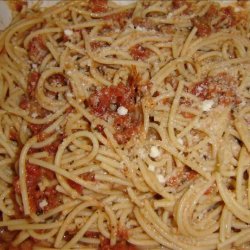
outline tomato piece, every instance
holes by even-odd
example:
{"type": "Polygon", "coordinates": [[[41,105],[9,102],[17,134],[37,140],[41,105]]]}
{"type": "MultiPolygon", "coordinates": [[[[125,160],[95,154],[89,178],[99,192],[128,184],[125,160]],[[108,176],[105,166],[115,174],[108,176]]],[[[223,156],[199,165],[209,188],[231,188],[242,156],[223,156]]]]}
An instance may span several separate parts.
{"type": "Polygon", "coordinates": [[[29,123],[28,126],[29,130],[30,129],[32,133],[32,135],[37,135],[43,131],[47,126],[44,124],[33,124],[29,123]]]}
{"type": "Polygon", "coordinates": [[[95,174],[92,172],[86,172],[88,173],[81,174],[80,177],[85,180],[88,181],[95,181],[95,174]]]}
{"type": "Polygon", "coordinates": [[[129,235],[128,234],[128,230],[124,228],[118,228],[117,235],[118,236],[120,240],[128,240],[129,235]]]}
{"type": "Polygon", "coordinates": [[[204,81],[194,84],[191,89],[191,93],[197,96],[202,100],[215,99],[213,98],[217,99],[218,103],[218,104],[222,104],[226,106],[226,105],[238,103],[239,100],[236,94],[236,80],[232,77],[229,75],[225,73],[221,73],[216,76],[212,77],[207,77],[204,81]]]}
{"type": "Polygon", "coordinates": [[[67,85],[68,81],[66,77],[62,74],[56,73],[58,74],[54,74],[52,75],[48,78],[48,82],[51,84],[60,85],[64,86],[67,85]]]}
{"type": "Polygon", "coordinates": [[[85,188],[81,185],[69,179],[67,179],[67,182],[71,188],[75,189],[79,194],[83,194],[83,189],[85,188]]]}
{"type": "Polygon", "coordinates": [[[124,12],[116,13],[111,15],[105,16],[104,19],[108,20],[112,20],[114,22],[115,26],[118,25],[120,29],[124,28],[127,23],[128,19],[132,16],[132,12],[126,11],[124,12]]]}
{"type": "Polygon", "coordinates": [[[171,187],[175,187],[175,188],[179,187],[179,186],[187,181],[194,180],[192,179],[196,178],[197,174],[195,171],[188,169],[183,169],[182,171],[171,177],[167,180],[167,185],[171,187]]]}
{"type": "Polygon", "coordinates": [[[133,46],[130,50],[130,55],[136,60],[140,60],[138,59],[143,60],[148,59],[151,53],[149,49],[145,48],[141,45],[137,45],[133,46]]]}
{"type": "Polygon", "coordinates": [[[85,237],[94,238],[99,238],[100,234],[99,232],[87,231],[84,235],[85,237]]]}
{"type": "Polygon", "coordinates": [[[90,3],[90,7],[92,12],[95,13],[106,12],[108,8],[108,4],[107,0],[91,0],[90,3]]]}
{"type": "Polygon", "coordinates": [[[45,150],[43,151],[47,151],[50,155],[55,155],[58,149],[58,148],[62,142],[64,138],[64,135],[60,134],[61,135],[58,135],[57,139],[49,145],[48,145],[43,148],[45,150]]]}
{"type": "Polygon", "coordinates": [[[35,63],[36,63],[40,64],[45,57],[48,53],[48,50],[45,44],[44,43],[43,39],[41,35],[37,35],[39,36],[34,37],[30,42],[28,46],[28,54],[30,59],[35,63]]]}
{"type": "Polygon", "coordinates": [[[98,249],[105,250],[137,250],[136,246],[133,245],[124,240],[122,241],[117,242],[114,246],[111,246],[110,244],[110,240],[104,237],[100,237],[100,248],[98,249]]]}
{"type": "Polygon", "coordinates": [[[127,142],[134,136],[139,132],[140,124],[141,126],[141,120],[131,116],[119,116],[115,118],[114,125],[116,132],[114,135],[115,138],[119,144],[123,144],[127,142]]]}
{"type": "Polygon", "coordinates": [[[88,103],[91,110],[94,114],[100,117],[107,118],[107,114],[108,115],[117,111],[115,110],[120,106],[125,106],[128,110],[132,104],[133,106],[135,94],[133,89],[130,88],[121,83],[116,86],[105,87],[103,88],[99,91],[97,91],[90,96],[88,100],[88,103]]]}
{"type": "Polygon", "coordinates": [[[28,76],[28,80],[27,91],[29,97],[35,97],[35,91],[40,77],[40,73],[39,73],[35,71],[31,72],[28,76]]]}
{"type": "Polygon", "coordinates": [[[23,96],[21,99],[20,104],[19,102],[19,107],[24,110],[28,110],[30,106],[29,98],[27,96],[23,96]]]}
{"type": "Polygon", "coordinates": [[[94,50],[95,50],[99,48],[106,47],[108,46],[108,43],[103,41],[92,41],[90,44],[90,45],[93,51],[94,50]]]}
{"type": "Polygon", "coordinates": [[[194,18],[192,21],[193,25],[197,28],[197,35],[200,37],[204,37],[210,35],[212,32],[212,30],[208,22],[203,18],[194,18]]]}

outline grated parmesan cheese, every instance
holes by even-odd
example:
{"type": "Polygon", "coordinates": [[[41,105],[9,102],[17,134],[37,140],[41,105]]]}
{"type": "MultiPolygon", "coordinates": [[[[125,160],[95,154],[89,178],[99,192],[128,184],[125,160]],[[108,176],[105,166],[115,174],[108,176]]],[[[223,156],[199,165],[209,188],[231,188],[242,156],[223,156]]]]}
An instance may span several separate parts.
{"type": "Polygon", "coordinates": [[[212,107],[214,103],[214,101],[212,100],[205,100],[204,102],[203,100],[202,106],[202,110],[205,111],[210,111],[210,110],[212,107]]]}
{"type": "Polygon", "coordinates": [[[166,183],[164,182],[166,181],[164,176],[160,174],[158,174],[157,177],[158,181],[162,184],[166,183]]]}
{"type": "Polygon", "coordinates": [[[72,36],[73,35],[73,31],[68,29],[66,29],[65,31],[64,29],[64,34],[67,36],[72,36]]]}
{"type": "Polygon", "coordinates": [[[122,106],[121,106],[117,109],[117,113],[122,116],[123,116],[127,115],[128,111],[128,109],[122,106]]]}
{"type": "Polygon", "coordinates": [[[42,209],[48,205],[48,203],[46,199],[42,200],[39,204],[39,207],[42,209]]]}
{"type": "Polygon", "coordinates": [[[156,157],[160,156],[160,152],[157,146],[152,146],[150,150],[150,155],[149,153],[150,157],[154,158],[158,158],[156,157]]]}
{"type": "Polygon", "coordinates": [[[179,144],[183,145],[183,143],[184,143],[182,138],[178,138],[177,140],[179,144]]]}

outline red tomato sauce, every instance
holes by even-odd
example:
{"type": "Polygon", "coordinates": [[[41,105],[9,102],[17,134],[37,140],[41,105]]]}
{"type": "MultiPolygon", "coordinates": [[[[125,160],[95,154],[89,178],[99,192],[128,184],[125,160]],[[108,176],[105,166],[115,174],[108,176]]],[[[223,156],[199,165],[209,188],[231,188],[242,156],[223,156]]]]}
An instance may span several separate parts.
{"type": "Polygon", "coordinates": [[[47,54],[48,52],[48,50],[45,44],[41,35],[37,35],[39,36],[34,37],[30,42],[28,46],[28,54],[30,59],[35,63],[40,64],[47,54]]]}
{"type": "Polygon", "coordinates": [[[90,3],[90,8],[93,13],[95,13],[106,12],[108,9],[108,1],[106,0],[91,0],[90,3]]]}
{"type": "Polygon", "coordinates": [[[239,100],[236,94],[236,84],[237,84],[234,78],[229,75],[225,73],[221,73],[216,76],[210,77],[205,78],[205,80],[201,82],[199,82],[193,85],[191,89],[191,93],[197,96],[202,100],[215,99],[218,101],[218,104],[228,105],[231,104],[235,104],[239,102],[239,100]]]}
{"type": "Polygon", "coordinates": [[[116,132],[115,132],[114,136],[119,144],[123,144],[130,140],[130,138],[138,133],[141,125],[140,111],[136,102],[136,89],[135,84],[133,79],[128,79],[129,87],[121,83],[116,86],[105,87],[100,90],[95,92],[89,97],[88,102],[89,107],[91,112],[97,116],[107,121],[111,117],[113,120],[113,126],[116,132]],[[117,113],[117,109],[121,106],[128,110],[127,114],[122,116],[117,113]]]}
{"type": "Polygon", "coordinates": [[[130,50],[130,54],[133,58],[133,59],[137,60],[141,59],[139,60],[144,60],[148,59],[151,53],[151,51],[150,50],[146,48],[141,45],[137,45],[133,46],[130,50]]]}

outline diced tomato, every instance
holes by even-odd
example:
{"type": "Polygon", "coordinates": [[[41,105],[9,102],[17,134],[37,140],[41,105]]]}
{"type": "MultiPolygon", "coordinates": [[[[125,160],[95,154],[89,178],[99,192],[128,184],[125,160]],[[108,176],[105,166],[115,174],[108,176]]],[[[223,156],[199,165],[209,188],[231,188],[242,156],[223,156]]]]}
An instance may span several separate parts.
{"type": "Polygon", "coordinates": [[[139,132],[140,124],[141,126],[141,121],[139,118],[131,116],[132,115],[129,115],[125,116],[119,116],[115,118],[114,125],[115,130],[116,128],[116,132],[114,135],[115,138],[119,144],[123,144],[127,142],[134,136],[139,132]]]}
{"type": "Polygon", "coordinates": [[[29,97],[35,97],[35,91],[40,77],[40,73],[39,73],[35,71],[31,72],[28,76],[28,80],[27,91],[29,97]]]}
{"type": "Polygon", "coordinates": [[[207,77],[204,81],[194,84],[192,88],[191,89],[191,93],[197,96],[203,100],[213,99],[217,99],[218,103],[221,104],[225,105],[234,104],[238,102],[239,100],[236,94],[236,80],[232,77],[229,75],[225,73],[221,73],[216,76],[212,77],[207,77]]]}
{"type": "Polygon", "coordinates": [[[212,30],[208,22],[203,18],[199,18],[197,17],[192,20],[193,25],[197,28],[197,34],[199,37],[203,37],[207,36],[211,34],[212,30]]]}
{"type": "Polygon", "coordinates": [[[79,194],[83,194],[83,188],[84,190],[83,186],[69,179],[67,179],[67,182],[71,188],[75,189],[79,194]]]}
{"type": "Polygon", "coordinates": [[[95,131],[96,129],[99,133],[104,134],[104,127],[102,125],[98,124],[95,129],[95,131]]]}
{"type": "Polygon", "coordinates": [[[48,82],[51,84],[61,85],[63,86],[67,85],[68,81],[66,77],[62,74],[56,73],[58,74],[54,74],[52,75],[48,78],[48,82]]]}
{"type": "Polygon", "coordinates": [[[206,191],[204,194],[207,195],[213,194],[212,193],[214,190],[213,186],[210,186],[206,191]]]}
{"type": "Polygon", "coordinates": [[[88,173],[81,174],[80,177],[85,180],[88,181],[95,181],[95,174],[92,172],[86,172],[88,173]]]}
{"type": "Polygon", "coordinates": [[[107,0],[91,0],[90,2],[90,6],[91,10],[93,13],[106,12],[108,9],[108,5],[106,4],[108,4],[107,0]]]}
{"type": "Polygon", "coordinates": [[[197,175],[198,174],[194,171],[189,169],[182,169],[184,170],[178,173],[174,176],[170,177],[167,181],[167,185],[171,187],[175,187],[175,188],[179,187],[179,186],[187,181],[193,180],[197,175]]]}
{"type": "Polygon", "coordinates": [[[125,106],[128,110],[132,104],[133,106],[135,94],[133,89],[130,88],[121,83],[116,86],[105,87],[91,95],[89,99],[88,98],[88,103],[92,112],[96,115],[100,117],[107,117],[107,114],[110,114],[114,112],[120,106],[125,106]]]}
{"type": "Polygon", "coordinates": [[[85,237],[92,238],[99,238],[100,234],[99,232],[87,231],[84,235],[85,237]]]}
{"type": "Polygon", "coordinates": [[[44,43],[43,39],[41,35],[37,35],[39,36],[34,37],[30,42],[28,46],[28,50],[29,58],[35,63],[36,63],[40,64],[47,54],[48,52],[48,50],[45,44],[44,43]]]}
{"type": "Polygon", "coordinates": [[[65,111],[66,114],[73,113],[74,113],[74,109],[75,111],[74,107],[70,106],[72,107],[67,108],[65,111]]]}
{"type": "Polygon", "coordinates": [[[19,1],[15,1],[14,5],[15,3],[15,9],[17,12],[21,12],[21,11],[25,5],[26,7],[27,5],[27,1],[25,0],[17,0],[19,1]]]}
{"type": "Polygon", "coordinates": [[[21,99],[20,104],[19,102],[19,106],[21,109],[28,110],[30,106],[30,104],[29,100],[27,96],[23,96],[21,99]]]}
{"type": "Polygon", "coordinates": [[[132,12],[124,11],[126,12],[122,12],[110,15],[104,17],[104,19],[108,20],[112,20],[113,21],[115,25],[119,26],[120,28],[124,28],[124,27],[127,23],[128,19],[132,16],[132,12]]]}
{"type": "Polygon", "coordinates": [[[64,135],[60,134],[61,135],[58,135],[57,139],[52,143],[51,144],[44,147],[43,150],[48,152],[51,155],[55,155],[58,149],[58,148],[62,142],[64,138],[64,135]]]}
{"type": "Polygon", "coordinates": [[[146,48],[141,45],[138,44],[138,45],[133,46],[130,50],[130,55],[136,60],[144,60],[148,59],[151,53],[149,49],[146,48]]]}
{"type": "Polygon", "coordinates": [[[187,112],[181,112],[181,114],[184,118],[191,119],[195,117],[195,115],[191,113],[187,112]]]}
{"type": "Polygon", "coordinates": [[[233,8],[232,6],[224,7],[220,8],[220,6],[212,3],[208,10],[203,16],[199,17],[195,17],[192,21],[194,26],[197,27],[197,35],[201,37],[207,36],[211,34],[213,32],[220,31],[221,29],[233,27],[234,26],[242,20],[246,18],[241,14],[243,13],[236,13],[233,8]]]}
{"type": "Polygon", "coordinates": [[[110,244],[110,240],[104,237],[101,237],[100,240],[101,240],[99,248],[101,250],[137,250],[136,246],[133,245],[124,240],[117,243],[115,244],[117,245],[111,246],[110,244]]]}
{"type": "Polygon", "coordinates": [[[11,129],[9,135],[9,139],[14,141],[18,141],[19,137],[17,131],[15,129],[11,129]]]}
{"type": "Polygon", "coordinates": [[[108,43],[107,43],[103,41],[92,41],[90,44],[90,45],[92,49],[92,50],[96,50],[96,49],[108,46],[108,43]]]}
{"type": "Polygon", "coordinates": [[[44,124],[33,124],[29,123],[28,126],[29,130],[30,129],[32,133],[32,135],[37,135],[43,131],[47,126],[44,124]]]}
{"type": "Polygon", "coordinates": [[[118,143],[122,144],[127,142],[133,136],[138,132],[141,126],[142,120],[141,111],[139,105],[135,103],[139,93],[138,82],[136,82],[140,80],[138,76],[134,71],[128,79],[128,86],[121,83],[116,86],[105,87],[98,91],[97,91],[90,96],[87,102],[92,113],[101,118],[107,120],[110,118],[112,118],[115,131],[116,131],[114,135],[118,143]],[[125,107],[128,111],[127,114],[122,116],[117,113],[117,109],[121,106],[125,107]]]}
{"type": "Polygon", "coordinates": [[[118,228],[117,235],[118,236],[120,240],[128,240],[129,235],[128,234],[128,230],[123,228],[118,228]]]}
{"type": "Polygon", "coordinates": [[[132,21],[132,22],[135,27],[139,27],[151,30],[151,29],[155,29],[156,28],[156,24],[154,23],[150,20],[146,18],[139,17],[135,17],[132,21]]]}
{"type": "Polygon", "coordinates": [[[48,205],[44,207],[43,211],[47,212],[48,211],[51,209],[55,208],[56,207],[60,204],[60,199],[59,194],[55,188],[55,186],[51,186],[53,187],[46,187],[45,191],[44,191],[41,199],[39,200],[46,199],[48,203],[48,205]]]}
{"type": "Polygon", "coordinates": [[[174,9],[177,9],[181,7],[186,4],[186,0],[173,0],[172,3],[174,9]]]}
{"type": "Polygon", "coordinates": [[[31,239],[28,239],[26,240],[17,246],[15,247],[11,245],[9,246],[8,250],[32,250],[34,246],[35,242],[31,239]]]}
{"type": "Polygon", "coordinates": [[[7,227],[0,227],[0,244],[4,242],[7,243],[9,243],[13,241],[13,240],[16,236],[18,232],[16,231],[9,231],[7,227]]]}
{"type": "Polygon", "coordinates": [[[29,202],[30,206],[32,212],[36,212],[43,211],[45,212],[55,207],[60,203],[59,198],[59,193],[56,191],[55,186],[47,187],[46,187],[44,191],[40,191],[38,184],[42,179],[42,177],[46,177],[48,179],[53,180],[55,177],[54,173],[49,170],[44,169],[39,167],[39,166],[33,164],[27,163],[26,166],[26,179],[29,198],[29,202]],[[44,207],[42,208],[39,206],[40,202],[44,200],[45,199],[46,200],[48,204],[44,207]]]}
{"type": "Polygon", "coordinates": [[[27,112],[28,110],[31,115],[34,114],[36,114],[36,117],[41,118],[43,118],[50,114],[50,111],[49,111],[45,109],[39,104],[35,98],[31,97],[30,98],[27,96],[23,95],[20,101],[19,106],[20,108],[26,110],[27,112]]]}

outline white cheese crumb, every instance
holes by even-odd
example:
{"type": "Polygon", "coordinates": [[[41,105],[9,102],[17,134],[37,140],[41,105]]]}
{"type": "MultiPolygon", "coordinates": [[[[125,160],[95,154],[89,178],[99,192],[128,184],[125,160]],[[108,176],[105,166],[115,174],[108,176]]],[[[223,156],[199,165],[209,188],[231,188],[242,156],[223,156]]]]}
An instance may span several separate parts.
{"type": "Polygon", "coordinates": [[[145,158],[147,154],[146,153],[144,149],[143,148],[139,148],[141,149],[138,149],[138,156],[143,159],[145,158]]]}
{"type": "Polygon", "coordinates": [[[72,98],[73,96],[73,94],[69,92],[67,92],[66,95],[67,97],[72,98]]]}
{"type": "Polygon", "coordinates": [[[183,139],[182,138],[178,138],[177,140],[179,144],[183,145],[183,139]]]}
{"type": "Polygon", "coordinates": [[[160,174],[158,175],[157,176],[158,181],[162,184],[166,183],[164,182],[166,181],[164,176],[160,174]]]}
{"type": "Polygon", "coordinates": [[[42,200],[39,204],[39,207],[43,209],[45,207],[49,204],[48,203],[46,199],[42,200]]]}
{"type": "Polygon", "coordinates": [[[143,27],[137,26],[136,29],[136,31],[146,32],[147,30],[147,29],[143,27]]]}
{"type": "Polygon", "coordinates": [[[150,171],[154,172],[155,170],[155,166],[153,165],[149,165],[148,168],[150,171]]]}
{"type": "Polygon", "coordinates": [[[67,36],[72,36],[73,35],[73,31],[68,29],[66,29],[65,31],[64,29],[64,34],[67,36]]]}
{"type": "Polygon", "coordinates": [[[32,69],[37,69],[37,64],[33,63],[32,64],[32,69]]]}
{"type": "Polygon", "coordinates": [[[33,118],[35,118],[39,115],[36,113],[32,113],[31,116],[33,118]]]}
{"type": "Polygon", "coordinates": [[[202,110],[205,111],[209,111],[212,107],[214,103],[214,101],[212,100],[205,100],[204,102],[203,100],[202,106],[202,110]]]}
{"type": "Polygon", "coordinates": [[[158,158],[156,157],[160,156],[160,152],[157,146],[152,146],[150,150],[150,155],[149,153],[150,157],[154,158],[158,158]]]}
{"type": "Polygon", "coordinates": [[[117,113],[122,116],[127,115],[128,111],[128,109],[122,106],[121,106],[117,109],[117,113]]]}

